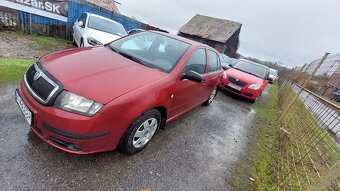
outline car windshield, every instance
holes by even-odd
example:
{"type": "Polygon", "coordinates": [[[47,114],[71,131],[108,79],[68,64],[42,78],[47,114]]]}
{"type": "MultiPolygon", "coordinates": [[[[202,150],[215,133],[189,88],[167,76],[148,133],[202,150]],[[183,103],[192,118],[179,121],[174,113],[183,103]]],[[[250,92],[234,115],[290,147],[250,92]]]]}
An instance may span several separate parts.
{"type": "Polygon", "coordinates": [[[123,36],[127,35],[127,33],[123,26],[120,24],[108,20],[93,16],[90,16],[88,24],[88,27],[93,29],[105,32],[116,35],[123,36]]]}
{"type": "Polygon", "coordinates": [[[239,60],[232,58],[229,57],[223,54],[220,54],[220,58],[222,65],[229,65],[233,66],[237,64],[239,61],[239,60]]]}
{"type": "Polygon", "coordinates": [[[253,75],[259,77],[263,79],[265,79],[267,70],[268,69],[260,65],[240,60],[234,67],[234,68],[239,70],[253,75]]]}
{"type": "Polygon", "coordinates": [[[153,68],[160,70],[167,73],[171,72],[190,45],[182,41],[169,37],[159,34],[151,32],[141,32],[135,34],[124,37],[115,41],[108,45],[112,50],[140,64],[153,68]]]}

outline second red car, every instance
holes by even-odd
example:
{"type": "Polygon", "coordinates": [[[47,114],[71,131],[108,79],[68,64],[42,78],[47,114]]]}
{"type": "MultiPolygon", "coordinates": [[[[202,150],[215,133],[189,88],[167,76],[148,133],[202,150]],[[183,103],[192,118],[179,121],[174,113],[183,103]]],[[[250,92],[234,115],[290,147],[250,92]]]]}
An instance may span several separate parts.
{"type": "Polygon", "coordinates": [[[245,60],[241,60],[230,69],[224,71],[223,77],[221,81],[220,87],[225,90],[234,94],[238,95],[251,101],[251,102],[255,102],[261,94],[264,89],[267,85],[269,81],[268,82],[269,72],[269,68],[260,64],[245,60]]]}

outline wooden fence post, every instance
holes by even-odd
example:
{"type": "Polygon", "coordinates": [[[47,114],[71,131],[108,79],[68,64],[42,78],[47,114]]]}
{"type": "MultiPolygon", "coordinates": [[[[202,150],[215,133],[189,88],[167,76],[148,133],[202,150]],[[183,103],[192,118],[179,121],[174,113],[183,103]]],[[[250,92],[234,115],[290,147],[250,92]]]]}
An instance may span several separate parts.
{"type": "Polygon", "coordinates": [[[32,34],[32,15],[33,14],[29,13],[29,34],[32,34]]]}

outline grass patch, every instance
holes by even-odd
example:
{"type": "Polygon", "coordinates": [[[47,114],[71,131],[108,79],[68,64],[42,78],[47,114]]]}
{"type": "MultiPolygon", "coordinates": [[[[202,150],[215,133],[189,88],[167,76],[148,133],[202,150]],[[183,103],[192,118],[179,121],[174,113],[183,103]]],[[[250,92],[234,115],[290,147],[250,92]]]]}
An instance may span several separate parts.
{"type": "Polygon", "coordinates": [[[256,114],[253,127],[254,131],[252,136],[253,140],[251,140],[249,151],[247,157],[248,159],[240,162],[234,175],[234,180],[232,180],[232,183],[237,190],[271,190],[274,186],[274,178],[273,173],[275,165],[277,160],[276,156],[275,145],[278,139],[278,130],[276,125],[278,118],[278,86],[275,82],[270,89],[268,93],[268,100],[266,103],[256,104],[255,109],[256,114]]]}
{"type": "MultiPolygon", "coordinates": [[[[291,190],[306,190],[312,185],[316,183],[319,178],[317,173],[322,175],[328,170],[327,166],[331,166],[340,160],[340,150],[327,131],[323,130],[319,123],[316,119],[300,99],[297,99],[295,103],[287,113],[283,119],[283,127],[289,132],[287,140],[284,143],[284,147],[280,156],[278,156],[288,162],[281,162],[280,165],[281,166],[280,173],[284,177],[295,177],[293,178],[286,178],[286,180],[279,180],[285,187],[291,190]],[[290,169],[290,172],[286,170],[284,169],[290,169]]],[[[322,110],[318,110],[319,114],[323,113],[323,119],[330,116],[335,114],[327,113],[329,112],[327,108],[323,108],[322,110]]],[[[288,89],[287,99],[291,100],[297,94],[293,91],[288,89]]],[[[313,107],[318,107],[317,105],[313,105],[313,107]]]]}
{"type": "Polygon", "coordinates": [[[36,47],[35,47],[39,52],[39,56],[41,56],[50,52],[54,52],[52,51],[63,49],[75,47],[70,43],[71,42],[64,39],[59,38],[55,37],[43,36],[35,34],[30,36],[30,39],[36,42],[36,47]]]}
{"type": "Polygon", "coordinates": [[[5,58],[0,58],[0,84],[13,83],[18,82],[23,76],[28,67],[35,61],[31,59],[25,59],[5,58]]]}

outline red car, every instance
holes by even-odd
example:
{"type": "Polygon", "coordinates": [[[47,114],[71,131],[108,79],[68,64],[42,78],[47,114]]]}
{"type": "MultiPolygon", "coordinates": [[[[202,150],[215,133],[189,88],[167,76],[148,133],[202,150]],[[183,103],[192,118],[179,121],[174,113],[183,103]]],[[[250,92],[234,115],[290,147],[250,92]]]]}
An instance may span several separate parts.
{"type": "Polygon", "coordinates": [[[178,117],[201,104],[210,105],[217,93],[217,87],[223,72],[216,50],[200,43],[176,36],[158,32],[140,32],[117,40],[104,46],[69,49],[49,54],[43,57],[28,69],[16,93],[16,101],[33,130],[38,136],[49,144],[67,152],[79,154],[86,154],[113,150],[118,147],[121,151],[132,154],[141,150],[146,147],[158,128],[164,128],[166,123],[178,117]]]}
{"type": "Polygon", "coordinates": [[[269,68],[260,64],[253,62],[245,60],[241,60],[235,65],[229,69],[224,71],[223,76],[221,80],[220,87],[225,90],[232,93],[240,96],[249,100],[254,103],[258,98],[267,85],[269,81],[269,68]]]}

